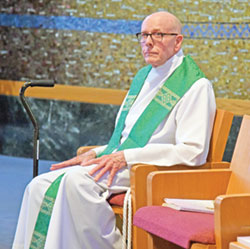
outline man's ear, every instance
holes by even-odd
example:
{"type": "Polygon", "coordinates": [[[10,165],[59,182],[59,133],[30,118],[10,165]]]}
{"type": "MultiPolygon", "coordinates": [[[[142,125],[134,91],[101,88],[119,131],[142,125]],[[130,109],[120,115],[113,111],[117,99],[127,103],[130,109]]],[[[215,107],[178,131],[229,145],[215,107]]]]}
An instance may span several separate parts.
{"type": "Polygon", "coordinates": [[[175,50],[178,51],[180,50],[182,43],[183,39],[183,35],[177,35],[175,45],[175,50]]]}

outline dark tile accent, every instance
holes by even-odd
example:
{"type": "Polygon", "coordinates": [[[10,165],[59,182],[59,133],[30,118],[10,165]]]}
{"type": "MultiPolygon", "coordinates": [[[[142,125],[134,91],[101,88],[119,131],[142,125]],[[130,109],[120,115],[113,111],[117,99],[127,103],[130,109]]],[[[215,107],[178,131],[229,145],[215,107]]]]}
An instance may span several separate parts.
{"type": "Polygon", "coordinates": [[[242,116],[234,116],[231,128],[228,139],[226,146],[225,153],[224,151],[223,161],[226,161],[230,162],[232,158],[233,153],[235,145],[238,135],[240,127],[242,120],[242,116]]]}
{"type": "MultiPolygon", "coordinates": [[[[37,120],[40,127],[40,159],[61,161],[70,158],[75,155],[78,147],[84,145],[99,145],[106,144],[112,134],[116,115],[120,106],[108,105],[99,105],[76,102],[69,102],[28,98],[29,105],[37,120]]],[[[18,97],[0,96],[0,154],[23,157],[33,157],[33,133],[34,129],[30,120],[18,97]]]]}

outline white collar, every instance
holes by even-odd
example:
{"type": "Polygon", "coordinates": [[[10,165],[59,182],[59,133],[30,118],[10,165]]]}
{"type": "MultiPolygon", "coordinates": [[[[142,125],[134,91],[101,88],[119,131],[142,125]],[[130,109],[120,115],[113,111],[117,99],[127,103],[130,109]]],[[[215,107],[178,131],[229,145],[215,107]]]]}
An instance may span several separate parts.
{"type": "Polygon", "coordinates": [[[167,78],[182,62],[184,55],[182,50],[180,50],[162,65],[161,65],[157,67],[153,67],[150,72],[147,78],[147,81],[151,82],[155,82],[157,79],[157,82],[161,81],[163,79],[167,78]]]}

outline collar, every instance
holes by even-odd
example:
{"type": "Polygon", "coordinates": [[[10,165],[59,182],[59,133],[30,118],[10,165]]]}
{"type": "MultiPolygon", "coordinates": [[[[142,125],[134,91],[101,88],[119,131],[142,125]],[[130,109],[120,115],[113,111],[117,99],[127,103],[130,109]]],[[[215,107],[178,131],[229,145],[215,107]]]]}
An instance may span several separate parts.
{"type": "Polygon", "coordinates": [[[182,62],[184,55],[182,50],[180,50],[162,65],[158,67],[154,68],[153,66],[147,78],[148,81],[151,82],[156,80],[157,78],[157,81],[164,79],[170,75],[182,62]]]}

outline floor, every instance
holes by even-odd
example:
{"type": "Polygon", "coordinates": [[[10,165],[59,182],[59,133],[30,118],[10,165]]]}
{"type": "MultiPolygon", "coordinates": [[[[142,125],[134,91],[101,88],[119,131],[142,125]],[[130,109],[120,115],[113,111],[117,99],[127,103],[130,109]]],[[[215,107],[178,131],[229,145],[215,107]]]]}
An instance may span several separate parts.
{"type": "MultiPolygon", "coordinates": [[[[10,249],[11,247],[15,232],[15,229],[18,217],[19,210],[21,203],[23,192],[27,183],[32,179],[33,171],[33,159],[12,157],[0,155],[0,249],[10,249]]],[[[49,167],[54,162],[41,160],[39,162],[39,174],[45,172],[49,171],[49,167]]]]}

